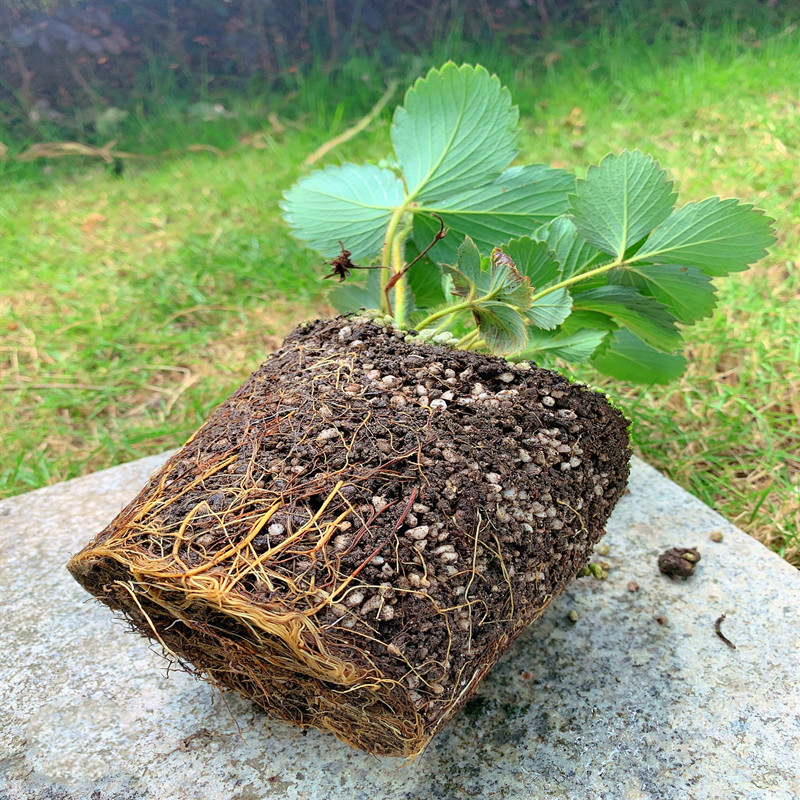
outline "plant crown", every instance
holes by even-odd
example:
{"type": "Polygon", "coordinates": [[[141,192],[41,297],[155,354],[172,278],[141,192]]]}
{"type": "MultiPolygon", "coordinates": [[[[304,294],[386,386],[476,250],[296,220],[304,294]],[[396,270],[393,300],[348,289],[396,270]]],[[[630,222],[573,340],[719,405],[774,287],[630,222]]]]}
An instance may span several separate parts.
{"type": "MultiPolygon", "coordinates": [[[[457,346],[550,365],[556,357],[572,364],[589,360],[599,371],[625,381],[665,383],[683,374],[687,360],[678,353],[687,327],[711,313],[716,301],[713,278],[740,271],[762,258],[773,241],[772,220],[748,203],[714,197],[675,208],[676,194],[669,176],[653,158],[637,150],[608,155],[581,178],[545,165],[509,166],[517,154],[518,114],[507,89],[483,67],[448,63],[417,80],[394,113],[391,134],[395,157],[374,165],[333,165],[302,178],[285,194],[282,210],[296,237],[340,266],[373,265],[334,290],[332,300],[340,312],[372,307],[426,337],[457,340],[457,346]],[[443,239],[436,236],[443,225],[448,229],[443,239]]],[[[350,271],[335,267],[342,281],[350,271]]]]}

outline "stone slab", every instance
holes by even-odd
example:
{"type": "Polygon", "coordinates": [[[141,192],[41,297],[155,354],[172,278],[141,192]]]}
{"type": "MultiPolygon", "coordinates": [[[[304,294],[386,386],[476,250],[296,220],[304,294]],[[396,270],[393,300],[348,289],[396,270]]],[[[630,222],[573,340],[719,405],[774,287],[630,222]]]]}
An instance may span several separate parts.
{"type": "Polygon", "coordinates": [[[517,642],[483,683],[478,695],[413,764],[367,756],[320,732],[303,734],[281,722],[269,721],[246,701],[167,668],[157,651],[84,593],[63,568],[66,561],[132,497],[165,456],[152,457],[0,502],[0,797],[4,800],[263,800],[405,800],[477,798],[603,800],[795,800],[800,796],[800,573],[642,462],[635,461],[629,493],[620,503],[607,528],[609,580],[579,579],[517,642]],[[665,547],[694,545],[703,553],[696,575],[686,583],[674,583],[657,572],[656,557],[665,547]],[[737,647],[731,650],[715,633],[714,622],[724,613],[724,632],[737,647]],[[721,544],[708,540],[713,529],[725,534],[721,544]],[[632,579],[641,587],[635,594],[625,588],[632,579]],[[580,614],[576,624],[567,619],[570,609],[580,614]]]}

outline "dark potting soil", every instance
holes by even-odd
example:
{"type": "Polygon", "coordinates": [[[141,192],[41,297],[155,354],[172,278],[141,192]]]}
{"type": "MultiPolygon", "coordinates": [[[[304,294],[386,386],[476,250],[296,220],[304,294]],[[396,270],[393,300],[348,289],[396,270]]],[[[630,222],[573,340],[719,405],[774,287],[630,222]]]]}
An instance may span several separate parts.
{"type": "Polygon", "coordinates": [[[657,563],[660,572],[671,578],[682,579],[684,580],[692,576],[695,572],[697,562],[699,562],[701,557],[699,551],[695,548],[669,548],[659,555],[657,563]]]}
{"type": "Polygon", "coordinates": [[[156,638],[186,666],[247,695],[263,708],[296,724],[323,728],[372,753],[399,755],[415,754],[469,696],[501,653],[583,567],[628,479],[627,421],[601,395],[547,370],[425,343],[360,318],[339,318],[301,326],[212,416],[105,531],[69,564],[70,571],[93,594],[124,613],[142,633],[156,638]]]}

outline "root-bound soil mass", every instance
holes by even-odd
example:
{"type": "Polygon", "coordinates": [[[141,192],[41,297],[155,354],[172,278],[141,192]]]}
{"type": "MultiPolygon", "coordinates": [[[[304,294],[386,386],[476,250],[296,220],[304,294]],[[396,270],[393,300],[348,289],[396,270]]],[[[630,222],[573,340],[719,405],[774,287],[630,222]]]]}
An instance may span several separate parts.
{"type": "Polygon", "coordinates": [[[415,342],[414,337],[361,318],[339,318],[301,326],[210,418],[102,533],[70,561],[69,570],[90,593],[124,614],[140,632],[156,640],[186,668],[245,695],[268,712],[297,725],[317,727],[375,755],[416,755],[463,703],[508,646],[584,566],[629,476],[627,422],[600,394],[528,364],[512,366],[503,359],[415,342]]]}

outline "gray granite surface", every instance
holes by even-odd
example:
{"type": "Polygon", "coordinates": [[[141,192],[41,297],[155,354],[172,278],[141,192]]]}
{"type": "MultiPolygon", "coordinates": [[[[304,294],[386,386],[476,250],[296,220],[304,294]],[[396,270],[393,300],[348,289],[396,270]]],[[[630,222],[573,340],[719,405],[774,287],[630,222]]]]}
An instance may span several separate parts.
{"type": "Polygon", "coordinates": [[[635,461],[629,494],[621,502],[607,529],[609,579],[580,578],[514,646],[482,684],[478,695],[413,764],[367,756],[320,732],[301,733],[284,723],[269,720],[245,701],[172,670],[152,647],[84,593],[63,568],[66,561],[130,499],[162,460],[160,455],[0,502],[0,797],[4,800],[262,799],[311,800],[452,800],[464,798],[611,800],[796,800],[800,795],[800,574],[645,464],[635,461]],[[694,546],[703,554],[695,576],[686,583],[671,581],[658,573],[655,558],[667,546],[694,546]],[[724,613],[723,631],[737,647],[731,650],[715,633],[714,623],[724,613]],[[725,534],[721,544],[709,540],[712,530],[725,534]],[[632,579],[641,586],[637,593],[626,588],[632,579]]]}

